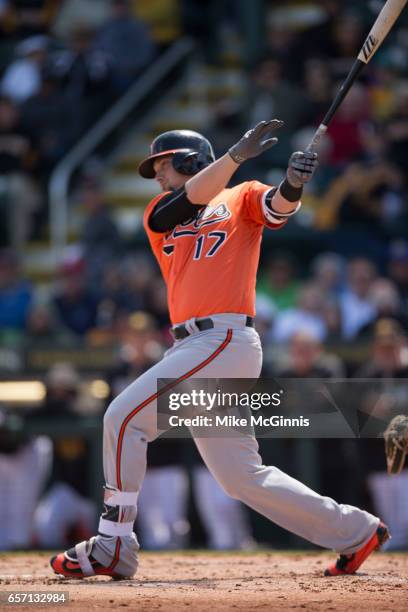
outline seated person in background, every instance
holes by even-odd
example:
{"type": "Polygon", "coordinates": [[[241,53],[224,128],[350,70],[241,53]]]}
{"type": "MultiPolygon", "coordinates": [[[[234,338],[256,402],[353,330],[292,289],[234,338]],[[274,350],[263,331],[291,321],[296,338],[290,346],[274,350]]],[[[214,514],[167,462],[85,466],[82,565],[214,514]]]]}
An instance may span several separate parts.
{"type": "Polygon", "coordinates": [[[63,265],[60,271],[60,277],[56,280],[60,281],[56,288],[52,302],[60,323],[78,338],[84,337],[86,333],[97,326],[98,300],[96,296],[90,292],[86,284],[85,273],[85,265],[83,260],[79,258],[72,260],[66,261],[63,265]]]}
{"type": "Polygon", "coordinates": [[[95,37],[94,48],[103,52],[112,58],[113,62],[115,87],[119,90],[127,88],[140,73],[149,63],[155,55],[155,46],[146,26],[140,20],[136,20],[131,13],[129,0],[112,0],[111,16],[105,23],[95,37]]]}
{"type": "MultiPolygon", "coordinates": [[[[53,468],[48,490],[42,499],[36,511],[34,519],[35,540],[38,546],[49,548],[69,544],[79,536],[90,535],[94,526],[95,510],[93,504],[85,495],[89,485],[87,473],[83,466],[89,466],[89,446],[86,439],[79,433],[75,435],[57,435],[53,441],[54,449],[53,468]]],[[[80,380],[78,374],[71,365],[57,362],[46,374],[46,396],[42,405],[31,415],[31,419],[40,419],[48,423],[56,422],[60,425],[73,419],[80,423],[81,416],[77,410],[80,380]]]]}
{"type": "Polygon", "coordinates": [[[33,520],[35,509],[49,474],[52,462],[52,446],[50,440],[44,436],[30,437],[24,432],[24,421],[15,411],[11,412],[2,406],[0,412],[0,550],[27,549],[32,546],[34,529],[33,520]]]}
{"type": "Polygon", "coordinates": [[[39,206],[39,199],[38,190],[32,174],[36,167],[37,153],[31,136],[22,124],[19,110],[10,98],[0,95],[0,196],[4,203],[6,223],[8,230],[8,241],[15,249],[21,249],[31,232],[31,216],[39,206]]]}

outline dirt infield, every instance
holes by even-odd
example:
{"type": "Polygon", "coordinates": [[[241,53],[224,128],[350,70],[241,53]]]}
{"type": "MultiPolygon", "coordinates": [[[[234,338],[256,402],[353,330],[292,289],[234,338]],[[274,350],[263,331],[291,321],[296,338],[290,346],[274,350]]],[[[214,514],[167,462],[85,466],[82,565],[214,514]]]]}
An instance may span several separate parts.
{"type": "MultiPolygon", "coordinates": [[[[212,553],[199,551],[170,553],[141,553],[140,568],[136,580],[116,582],[106,578],[92,578],[82,582],[55,577],[48,565],[49,555],[44,553],[27,553],[3,554],[0,558],[0,591],[4,597],[4,591],[69,591],[69,604],[59,605],[34,604],[17,608],[34,610],[67,609],[76,611],[124,608],[146,612],[159,609],[163,612],[178,610],[201,612],[235,611],[303,609],[310,610],[367,610],[400,611],[408,609],[408,555],[395,553],[378,553],[372,556],[357,575],[326,579],[322,574],[326,563],[334,556],[324,553],[285,552],[279,551],[248,553],[212,553]]],[[[0,610],[10,610],[12,606],[2,603],[0,610]]]]}

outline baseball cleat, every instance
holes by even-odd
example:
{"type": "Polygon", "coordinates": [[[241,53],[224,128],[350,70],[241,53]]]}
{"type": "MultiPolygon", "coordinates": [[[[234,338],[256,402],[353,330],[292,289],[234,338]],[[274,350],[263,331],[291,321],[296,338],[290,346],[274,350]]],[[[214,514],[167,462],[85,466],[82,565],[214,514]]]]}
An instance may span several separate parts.
{"type": "Polygon", "coordinates": [[[335,576],[349,574],[354,574],[357,570],[373,551],[378,550],[390,537],[388,527],[383,523],[381,521],[376,531],[370,540],[360,549],[354,553],[347,555],[343,555],[341,554],[335,563],[327,568],[324,573],[325,576],[335,576]]]}
{"type": "MultiPolygon", "coordinates": [[[[107,568],[93,558],[91,553],[96,538],[91,538],[90,540],[82,542],[74,547],[64,552],[50,558],[50,564],[55,574],[76,579],[81,579],[97,575],[109,576],[116,580],[126,579],[128,576],[123,576],[114,571],[117,561],[117,555],[107,568]]],[[[118,548],[120,548],[120,538],[117,539],[119,543],[118,548]]]]}

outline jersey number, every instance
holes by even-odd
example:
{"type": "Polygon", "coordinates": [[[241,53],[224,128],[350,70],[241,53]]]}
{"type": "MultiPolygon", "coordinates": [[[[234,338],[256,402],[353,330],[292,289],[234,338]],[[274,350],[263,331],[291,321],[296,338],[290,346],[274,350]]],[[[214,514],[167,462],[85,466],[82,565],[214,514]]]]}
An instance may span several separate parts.
{"type": "Polygon", "coordinates": [[[212,238],[216,240],[210,247],[204,257],[211,257],[215,255],[226,239],[227,233],[223,231],[213,231],[209,232],[207,236],[201,235],[197,238],[194,256],[193,259],[198,261],[201,257],[203,252],[204,244],[207,239],[212,238]]]}

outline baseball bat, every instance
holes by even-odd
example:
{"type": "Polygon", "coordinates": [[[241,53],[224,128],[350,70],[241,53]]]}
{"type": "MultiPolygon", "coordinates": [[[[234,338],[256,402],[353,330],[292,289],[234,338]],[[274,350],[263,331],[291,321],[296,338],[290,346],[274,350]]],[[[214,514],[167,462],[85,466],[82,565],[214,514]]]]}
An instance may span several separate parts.
{"type": "Polygon", "coordinates": [[[370,31],[350,71],[334,99],[329,109],[315,133],[310,143],[307,148],[308,152],[314,150],[322,136],[327,131],[328,125],[356,79],[364,67],[371,59],[387,35],[408,1],[408,0],[387,0],[370,31]]]}

